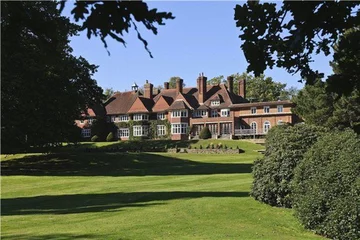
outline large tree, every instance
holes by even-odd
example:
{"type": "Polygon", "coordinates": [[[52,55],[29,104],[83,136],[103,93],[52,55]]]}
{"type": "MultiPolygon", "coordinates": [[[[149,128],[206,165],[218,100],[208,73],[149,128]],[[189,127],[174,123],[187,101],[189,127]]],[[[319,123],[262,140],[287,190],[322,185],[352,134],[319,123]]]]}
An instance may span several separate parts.
{"type": "MultiPolygon", "coordinates": [[[[174,76],[170,78],[168,82],[169,82],[169,88],[171,89],[175,89],[176,87],[176,83],[177,79],[181,78],[180,77],[174,76]]],[[[183,87],[185,87],[185,83],[183,83],[183,87]]]]}
{"type": "Polygon", "coordinates": [[[19,147],[36,146],[47,144],[52,144],[73,139],[72,133],[79,134],[74,125],[74,120],[78,117],[80,112],[90,106],[101,102],[102,90],[91,76],[96,72],[97,66],[90,64],[82,57],[77,58],[71,55],[72,50],[69,44],[69,37],[77,33],[78,26],[71,24],[67,18],[61,17],[56,2],[3,2],[1,4],[1,24],[2,30],[1,39],[2,49],[1,53],[2,81],[1,95],[2,151],[9,152],[19,147]]]}
{"type": "MultiPolygon", "coordinates": [[[[260,101],[275,101],[280,99],[283,100],[291,99],[293,95],[295,95],[297,91],[296,88],[292,87],[288,89],[286,88],[286,84],[274,81],[271,77],[267,77],[262,74],[260,76],[256,77],[253,75],[245,72],[241,74],[237,73],[231,75],[234,79],[234,92],[238,95],[238,88],[239,80],[244,79],[246,80],[246,98],[255,100],[260,101]]],[[[226,78],[222,75],[215,77],[208,80],[208,84],[217,85],[215,84],[226,83],[226,78]]]]}
{"type": "MultiPolygon", "coordinates": [[[[360,3],[355,1],[321,1],[307,2],[285,1],[278,8],[275,3],[261,3],[257,1],[249,1],[241,5],[237,5],[235,9],[235,18],[237,27],[241,30],[240,38],[243,42],[241,47],[249,64],[247,68],[247,72],[254,72],[256,76],[262,74],[267,67],[271,68],[276,67],[284,68],[290,73],[300,73],[302,79],[306,79],[307,83],[313,84],[318,78],[322,78],[323,74],[318,69],[314,69],[310,64],[313,60],[313,55],[321,53],[327,55],[331,55],[331,45],[335,44],[344,34],[349,29],[359,27],[360,23],[360,12],[359,7],[360,3]]],[[[332,78],[331,87],[339,93],[350,94],[354,87],[359,89],[360,83],[358,62],[349,62],[347,67],[350,71],[332,78]]],[[[354,59],[358,59],[360,51],[358,42],[349,40],[338,46],[342,48],[342,53],[337,53],[339,59],[344,54],[350,53],[356,56],[354,59]]],[[[338,58],[335,54],[333,58],[338,58]]]]}

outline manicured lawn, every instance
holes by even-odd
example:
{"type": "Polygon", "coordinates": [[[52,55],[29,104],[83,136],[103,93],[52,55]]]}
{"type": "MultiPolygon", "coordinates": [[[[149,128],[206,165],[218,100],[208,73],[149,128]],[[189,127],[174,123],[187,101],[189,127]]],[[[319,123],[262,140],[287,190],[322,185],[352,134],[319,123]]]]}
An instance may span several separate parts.
{"type": "MultiPolygon", "coordinates": [[[[322,239],[303,229],[288,209],[273,208],[255,201],[248,195],[251,182],[251,168],[253,160],[261,155],[255,151],[262,147],[250,143],[239,141],[227,141],[226,144],[242,148],[246,152],[238,155],[209,155],[154,153],[86,153],[82,151],[71,151],[48,155],[18,155],[2,156],[2,197],[1,235],[2,239],[28,239],[32,240],[63,239],[322,239]]],[[[208,143],[200,142],[192,142],[192,146],[208,143]]],[[[98,147],[106,143],[96,143],[98,147]]]]}

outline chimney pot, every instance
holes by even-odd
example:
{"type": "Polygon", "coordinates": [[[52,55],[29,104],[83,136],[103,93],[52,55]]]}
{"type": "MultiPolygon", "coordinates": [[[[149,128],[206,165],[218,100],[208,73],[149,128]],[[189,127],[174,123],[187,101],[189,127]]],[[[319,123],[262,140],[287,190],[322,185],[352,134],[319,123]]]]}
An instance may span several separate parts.
{"type": "Polygon", "coordinates": [[[202,74],[201,76],[199,73],[199,76],[197,80],[197,85],[199,96],[199,103],[201,104],[205,102],[206,100],[207,84],[207,78],[202,74]]]}
{"type": "Polygon", "coordinates": [[[144,85],[144,97],[147,98],[152,99],[153,97],[153,84],[149,83],[147,79],[146,82],[144,85]]]}

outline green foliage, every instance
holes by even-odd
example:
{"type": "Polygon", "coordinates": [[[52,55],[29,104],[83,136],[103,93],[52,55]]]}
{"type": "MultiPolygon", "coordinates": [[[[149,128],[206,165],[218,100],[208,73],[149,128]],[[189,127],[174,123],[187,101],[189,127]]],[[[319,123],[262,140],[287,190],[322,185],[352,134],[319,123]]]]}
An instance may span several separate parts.
{"type": "Polygon", "coordinates": [[[286,125],[282,125],[271,128],[266,138],[266,148],[264,158],[256,160],[254,163],[253,171],[254,179],[250,195],[251,194],[255,199],[273,206],[286,207],[292,207],[292,194],[290,186],[293,180],[294,170],[298,164],[302,161],[304,153],[315,143],[323,130],[321,128],[309,125],[298,124],[294,126],[286,125]]]}
{"type": "Polygon", "coordinates": [[[1,42],[2,49],[1,54],[1,65],[2,71],[1,86],[1,121],[2,147],[2,152],[11,152],[13,148],[35,146],[54,145],[74,137],[68,136],[72,131],[74,120],[79,118],[79,114],[88,107],[101,103],[102,90],[92,77],[97,70],[97,66],[91,64],[81,57],[72,56],[72,50],[69,44],[69,37],[77,33],[78,26],[71,24],[68,18],[60,16],[60,12],[56,9],[57,5],[55,1],[39,2],[20,1],[14,2],[7,2],[1,1],[1,27],[2,31],[1,42]]]}
{"type": "Polygon", "coordinates": [[[295,172],[293,188],[294,196],[294,206],[296,214],[305,227],[314,230],[318,233],[333,239],[360,239],[360,139],[353,131],[348,130],[344,131],[332,131],[321,138],[305,155],[303,160],[299,165],[295,172]]]}
{"type": "MultiPolygon", "coordinates": [[[[241,30],[240,38],[243,42],[241,47],[249,64],[247,68],[247,72],[254,72],[257,77],[268,68],[278,67],[286,69],[290,73],[300,73],[302,79],[306,79],[307,83],[312,84],[317,79],[325,75],[311,68],[310,64],[313,60],[311,55],[322,53],[328,56],[331,52],[330,46],[336,43],[341,36],[349,29],[355,28],[359,26],[359,2],[341,1],[335,2],[323,1],[303,3],[294,1],[285,1],[280,6],[274,3],[261,3],[257,1],[249,1],[241,5],[237,5],[235,9],[235,18],[237,27],[241,30]]],[[[345,60],[344,63],[349,70],[349,74],[345,74],[341,76],[334,77],[334,82],[341,92],[349,93],[355,86],[359,87],[359,61],[349,61],[345,60]],[[350,79],[345,79],[347,75],[350,79]]],[[[340,60],[344,55],[348,56],[352,55],[354,60],[360,60],[358,59],[360,49],[358,47],[359,37],[356,41],[348,40],[339,45],[339,48],[343,49],[343,53],[334,56],[334,60],[340,60]]]]}
{"type": "Polygon", "coordinates": [[[91,131],[92,135],[97,135],[99,139],[99,141],[105,141],[107,138],[109,132],[116,132],[116,128],[114,124],[112,123],[108,123],[105,118],[101,117],[99,117],[94,121],[91,127],[91,131]]]}
{"type": "Polygon", "coordinates": [[[106,100],[110,98],[115,92],[114,92],[113,88],[106,88],[104,91],[104,100],[106,100]]]}
{"type": "Polygon", "coordinates": [[[96,135],[95,135],[91,137],[91,141],[94,142],[95,142],[99,141],[99,137],[96,135]]]}
{"type": "Polygon", "coordinates": [[[208,139],[212,137],[212,135],[208,127],[207,126],[203,128],[200,133],[199,136],[200,139],[208,139]]]}
{"type": "MultiPolygon", "coordinates": [[[[179,78],[181,77],[179,77],[174,76],[170,78],[168,82],[169,82],[169,88],[171,89],[175,89],[176,87],[176,80],[179,78]]],[[[184,88],[186,86],[184,82],[183,85],[184,88]]]]}
{"type": "Polygon", "coordinates": [[[296,105],[293,111],[299,116],[304,119],[307,124],[312,124],[326,127],[334,129],[335,128],[342,129],[347,128],[351,128],[358,133],[360,133],[360,94],[358,90],[353,90],[349,96],[339,96],[334,93],[328,93],[326,89],[328,84],[318,80],[314,85],[308,85],[300,91],[297,97],[293,100],[296,105]]]}
{"type": "Polygon", "coordinates": [[[152,139],[170,139],[171,127],[171,126],[170,122],[166,119],[162,120],[156,119],[158,120],[149,120],[150,125],[149,134],[149,138],[152,139]],[[159,125],[164,125],[166,130],[166,134],[162,136],[158,136],[157,130],[157,126],[159,125]]]}
{"type": "Polygon", "coordinates": [[[114,139],[114,137],[113,132],[109,132],[109,133],[106,138],[107,143],[108,142],[112,142],[114,139]]]}

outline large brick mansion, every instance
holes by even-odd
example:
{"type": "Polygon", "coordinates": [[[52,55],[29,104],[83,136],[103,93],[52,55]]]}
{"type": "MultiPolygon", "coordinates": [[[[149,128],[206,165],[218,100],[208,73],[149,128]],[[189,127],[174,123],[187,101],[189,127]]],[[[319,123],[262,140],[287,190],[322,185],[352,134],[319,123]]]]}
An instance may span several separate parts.
{"type": "MultiPolygon", "coordinates": [[[[126,140],[132,137],[150,137],[151,120],[153,122],[152,127],[154,132],[151,136],[155,138],[161,138],[165,136],[174,140],[197,138],[203,127],[208,126],[214,138],[232,138],[236,136],[253,136],[266,134],[270,128],[276,125],[286,123],[294,124],[298,119],[291,111],[293,104],[289,101],[249,102],[246,98],[246,81],[242,79],[239,83],[238,95],[233,92],[233,78],[229,76],[226,84],[212,85],[207,85],[207,78],[201,73],[197,79],[197,87],[183,87],[183,79],[177,79],[176,88],[170,89],[168,81],[164,83],[164,89],[155,91],[152,84],[147,81],[144,85],[143,92],[139,91],[135,83],[132,87],[132,91],[117,92],[104,103],[105,114],[109,122],[113,122],[117,127],[117,139],[126,140]]],[[[84,137],[91,137],[91,122],[98,115],[93,109],[89,109],[85,119],[76,121],[77,125],[83,129],[82,133],[84,137]]]]}

